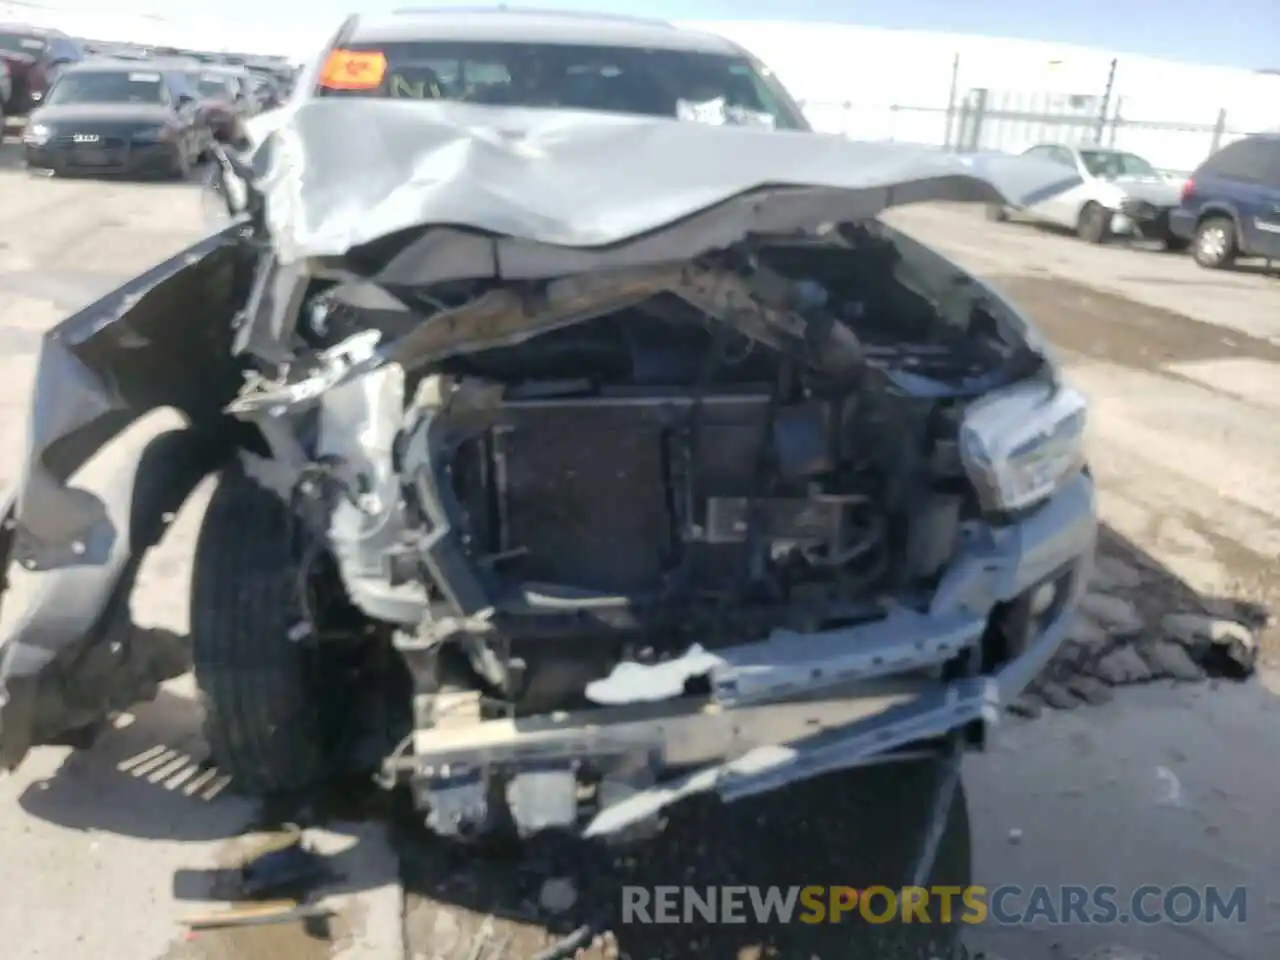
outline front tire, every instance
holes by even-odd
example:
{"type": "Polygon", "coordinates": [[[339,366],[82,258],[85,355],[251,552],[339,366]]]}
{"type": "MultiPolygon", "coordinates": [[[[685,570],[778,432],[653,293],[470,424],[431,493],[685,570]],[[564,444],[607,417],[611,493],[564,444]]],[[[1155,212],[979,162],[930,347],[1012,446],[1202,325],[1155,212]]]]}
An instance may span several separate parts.
{"type": "Polygon", "coordinates": [[[1096,203],[1088,203],[1080,212],[1077,223],[1077,236],[1083,241],[1093,244],[1102,244],[1107,242],[1111,237],[1110,225],[1112,216],[1111,211],[1096,203]]]}
{"type": "Polygon", "coordinates": [[[1199,266],[1209,269],[1225,269],[1233,263],[1238,254],[1238,250],[1234,223],[1227,217],[1208,217],[1197,226],[1193,246],[1193,257],[1199,266]]]}
{"type": "Polygon", "coordinates": [[[205,514],[196,547],[191,595],[191,636],[195,678],[205,711],[204,732],[213,759],[222,773],[231,775],[233,789],[252,796],[295,792],[314,786],[327,778],[330,768],[321,722],[317,652],[311,645],[290,639],[290,632],[300,619],[297,589],[297,566],[289,539],[288,507],[273,493],[259,485],[236,463],[222,472],[205,514]]]}

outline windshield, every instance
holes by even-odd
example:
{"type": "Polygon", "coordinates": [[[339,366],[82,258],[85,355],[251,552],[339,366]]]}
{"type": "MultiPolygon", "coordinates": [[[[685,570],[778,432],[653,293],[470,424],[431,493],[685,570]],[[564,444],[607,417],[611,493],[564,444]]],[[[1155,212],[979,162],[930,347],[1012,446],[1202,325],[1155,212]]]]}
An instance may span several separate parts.
{"type": "Polygon", "coordinates": [[[46,42],[40,38],[29,34],[7,33],[0,33],[0,51],[5,52],[39,56],[46,48],[46,42]]]}
{"type": "Polygon", "coordinates": [[[113,71],[91,72],[78,71],[64,75],[58,80],[46,98],[47,105],[88,104],[163,104],[168,101],[160,73],[142,71],[138,72],[113,71]]]}
{"type": "Polygon", "coordinates": [[[1149,162],[1135,154],[1113,151],[1081,150],[1080,155],[1086,168],[1092,176],[1107,179],[1113,179],[1121,177],[1158,177],[1159,175],[1149,162]]]}
{"type": "Polygon", "coordinates": [[[595,110],[722,123],[749,124],[783,129],[809,129],[800,109],[768,69],[745,58],[697,52],[601,46],[498,43],[475,44],[422,42],[354,46],[346,49],[382,52],[388,65],[377,89],[345,90],[321,88],[321,96],[373,96],[394,98],[445,100],[497,105],[595,110]]]}

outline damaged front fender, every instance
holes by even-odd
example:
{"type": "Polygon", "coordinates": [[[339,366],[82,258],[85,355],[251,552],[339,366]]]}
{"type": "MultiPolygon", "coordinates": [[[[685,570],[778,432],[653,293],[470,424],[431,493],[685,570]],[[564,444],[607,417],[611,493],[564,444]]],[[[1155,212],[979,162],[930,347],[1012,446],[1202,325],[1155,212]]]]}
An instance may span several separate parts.
{"type": "Polygon", "coordinates": [[[177,650],[160,632],[135,629],[128,615],[128,596],[144,551],[160,537],[166,516],[179,508],[203,476],[216,469],[232,449],[232,434],[222,410],[242,379],[229,350],[237,304],[252,265],[236,238],[237,227],[229,227],[198,242],[69,317],[44,335],[27,422],[27,445],[16,488],[6,497],[0,537],[0,570],[16,562],[32,574],[33,588],[26,611],[0,643],[0,770],[15,767],[30,748],[85,729],[154,689],[154,684],[182,670],[177,650]],[[152,410],[169,407],[182,414],[190,428],[157,436],[141,450],[126,450],[123,464],[98,494],[69,484],[73,474],[134,422],[152,410]]]}
{"type": "Polygon", "coordinates": [[[158,683],[186,672],[185,644],[164,630],[137,627],[130,618],[129,595],[144,553],[162,537],[169,516],[180,508],[202,478],[222,464],[230,450],[225,437],[194,430],[167,431],[149,442],[140,455],[132,455],[92,501],[104,511],[94,531],[92,561],[34,573],[26,609],[0,643],[0,770],[14,769],[33,746],[61,742],[135,702],[152,697],[158,683]]]}
{"type": "Polygon", "coordinates": [[[27,447],[5,540],[0,545],[6,558],[34,571],[105,559],[101,535],[106,515],[103,503],[90,492],[67,485],[71,475],[128,426],[155,408],[174,407],[193,425],[216,420],[241,383],[230,349],[233,321],[250,264],[235,241],[238,227],[232,226],[203,239],[69,317],[46,333],[41,344],[27,426],[27,447]]]}

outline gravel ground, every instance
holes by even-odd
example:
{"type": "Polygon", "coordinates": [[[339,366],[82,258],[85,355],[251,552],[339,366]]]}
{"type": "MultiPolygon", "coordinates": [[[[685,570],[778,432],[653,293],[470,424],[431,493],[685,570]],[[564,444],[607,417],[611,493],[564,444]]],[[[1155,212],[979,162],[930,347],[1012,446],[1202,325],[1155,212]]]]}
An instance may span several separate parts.
{"type": "MultiPolygon", "coordinates": [[[[1075,638],[1032,696],[1017,705],[1017,717],[992,754],[965,761],[978,881],[999,882],[1034,863],[1038,882],[1078,882],[1094,862],[1120,869],[1090,837],[1087,821],[1072,832],[1058,826],[1092,804],[1044,805],[1045,791],[1119,791],[1134,802],[1112,804],[1127,843],[1147,837],[1149,771],[1162,764],[1178,770],[1185,785],[1215,776],[1189,803],[1235,850],[1245,876],[1275,845],[1249,844],[1278,788],[1280,745],[1245,771],[1222,763],[1277,699],[1251,683],[1249,696],[1203,678],[1241,674],[1258,649],[1274,660],[1280,644],[1264,617],[1277,601],[1273,561],[1280,549],[1280,377],[1274,376],[1280,332],[1275,280],[1257,271],[1209,275],[1184,259],[1140,251],[1094,249],[1026,226],[986,224],[976,212],[936,207],[894,213],[893,221],[994,281],[1043,326],[1094,405],[1090,443],[1105,528],[1095,584],[1075,638]],[[1124,685],[1167,678],[1088,711],[1124,685]],[[1015,824],[1028,834],[1013,856],[1007,834],[1015,824]],[[1076,748],[1082,735],[1095,745],[1087,763],[1076,748]]],[[[216,875],[270,827],[259,811],[228,796],[205,766],[190,687],[179,681],[86,754],[44,749],[0,786],[0,836],[13,873],[27,879],[0,907],[14,960],[91,952],[102,959],[404,957],[425,960],[518,960],[584,919],[615,928],[585,955],[677,958],[885,956],[866,931],[831,928],[621,928],[610,920],[616,883],[864,883],[885,878],[909,837],[884,837],[877,807],[898,811],[921,795],[911,771],[831,777],[755,802],[725,808],[704,799],[675,810],[665,836],[637,857],[548,842],[517,863],[501,857],[464,869],[451,853],[354,788],[321,803],[315,840],[338,859],[343,876],[327,886],[339,913],[328,930],[264,929],[178,941],[178,919],[217,899],[216,875]]],[[[187,188],[33,181],[16,172],[0,172],[0,365],[0,442],[15,456],[39,333],[64,312],[183,243],[198,229],[199,204],[187,188]]],[[[185,630],[186,558],[207,490],[184,510],[164,546],[148,560],[134,607],[143,621],[185,630]]],[[[1016,944],[1015,960],[1074,957],[1108,946],[1094,933],[1058,932],[1016,944]]],[[[1197,847],[1176,864],[1184,881],[1207,883],[1235,873],[1197,847]]],[[[1130,860],[1154,860],[1181,835],[1174,823],[1127,850],[1130,860]]],[[[1264,956],[1220,933],[1208,931],[1199,956],[1264,956]]],[[[968,870],[968,844],[958,844],[942,861],[948,871],[968,870]]],[[[999,931],[970,931],[974,949],[1001,950],[999,931]]],[[[1147,949],[1147,936],[1130,930],[1123,939],[1147,949]]],[[[1176,946],[1160,943],[1161,957],[1182,960],[1176,946]]],[[[1248,743],[1255,755],[1272,747],[1262,739],[1248,743]]]]}

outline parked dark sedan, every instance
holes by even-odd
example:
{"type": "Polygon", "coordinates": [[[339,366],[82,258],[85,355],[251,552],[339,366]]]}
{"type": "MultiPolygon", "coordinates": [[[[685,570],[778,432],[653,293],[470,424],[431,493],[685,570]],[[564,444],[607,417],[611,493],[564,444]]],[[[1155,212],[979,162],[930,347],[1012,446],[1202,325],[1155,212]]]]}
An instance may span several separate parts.
{"type": "Polygon", "coordinates": [[[212,142],[212,134],[197,109],[198,97],[182,71],[133,62],[93,60],[65,69],[48,93],[43,106],[31,114],[24,137],[27,167],[58,173],[148,175],[185,177],[212,142]]]}

